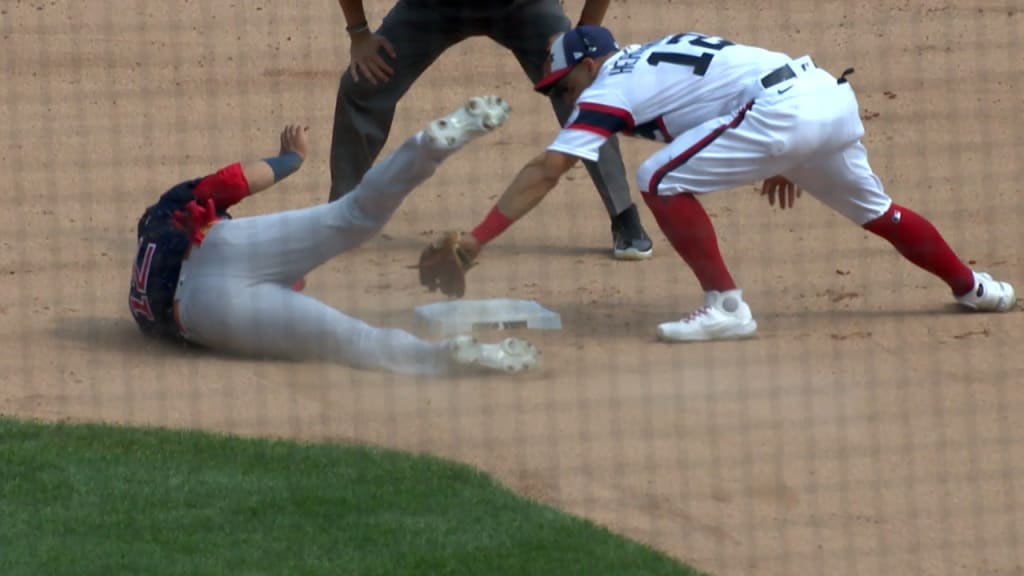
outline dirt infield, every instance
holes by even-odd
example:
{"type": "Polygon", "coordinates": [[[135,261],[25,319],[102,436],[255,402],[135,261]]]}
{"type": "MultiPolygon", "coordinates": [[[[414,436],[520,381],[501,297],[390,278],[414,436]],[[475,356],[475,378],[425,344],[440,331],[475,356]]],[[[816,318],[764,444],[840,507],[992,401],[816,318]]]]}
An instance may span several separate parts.
{"type": "MultiPolygon", "coordinates": [[[[276,189],[242,204],[236,216],[324,202],[329,184],[327,157],[336,85],[348,55],[340,11],[328,1],[289,14],[282,3],[263,1],[167,3],[15,2],[0,5],[0,158],[7,169],[0,220],[0,414],[195,427],[245,434],[368,442],[456,458],[494,473],[517,490],[612,527],[716,574],[1024,574],[1024,433],[1012,418],[1024,409],[1021,315],[961,315],[942,284],[902,261],[892,249],[806,197],[791,214],[769,211],[750,187],[707,197],[729,262],[761,324],[759,339],[740,343],[672,347],[654,342],[654,325],[691,309],[700,297],[698,285],[659,233],[651,262],[613,263],[607,218],[581,168],[540,209],[497,241],[471,275],[470,297],[534,298],[563,314],[564,331],[532,335],[545,352],[545,368],[526,377],[427,382],[326,366],[243,361],[168,350],[139,340],[125,308],[136,217],[167,186],[238,159],[272,154],[280,125],[291,120],[310,123],[314,148],[304,170],[276,189]]],[[[1019,52],[1024,43],[1024,15],[1013,1],[927,2],[811,0],[765,3],[747,0],[698,15],[682,1],[613,2],[607,23],[627,42],[692,29],[812,57],[835,74],[850,66],[866,122],[872,164],[896,199],[931,218],[963,257],[1021,287],[1024,283],[1019,185],[1024,179],[1019,52]]],[[[531,92],[513,57],[484,38],[451,49],[414,87],[397,115],[391,145],[472,94],[500,93],[513,104],[513,117],[502,131],[459,153],[407,202],[379,239],[313,273],[308,292],[371,322],[408,327],[413,306],[431,301],[406,267],[435,230],[475,225],[516,170],[558,130],[548,103],[531,92]]],[[[631,172],[653,148],[631,140],[623,145],[631,172]]],[[[376,22],[388,3],[367,3],[376,22]]],[[[650,231],[657,231],[651,214],[640,208],[650,231]]]]}

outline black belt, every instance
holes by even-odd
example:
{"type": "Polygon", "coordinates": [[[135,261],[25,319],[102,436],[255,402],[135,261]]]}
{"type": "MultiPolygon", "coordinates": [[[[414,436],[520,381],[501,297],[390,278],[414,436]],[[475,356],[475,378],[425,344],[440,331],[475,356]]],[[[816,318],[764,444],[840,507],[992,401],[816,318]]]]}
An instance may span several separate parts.
{"type": "Polygon", "coordinates": [[[796,77],[796,74],[787,63],[761,78],[761,84],[765,90],[781,83],[796,77]]]}
{"type": "MultiPolygon", "coordinates": [[[[761,78],[761,84],[765,90],[781,83],[796,77],[796,74],[787,63],[761,78]]],[[[853,68],[846,68],[837,81],[838,85],[848,83],[847,76],[855,72],[853,68]]]]}

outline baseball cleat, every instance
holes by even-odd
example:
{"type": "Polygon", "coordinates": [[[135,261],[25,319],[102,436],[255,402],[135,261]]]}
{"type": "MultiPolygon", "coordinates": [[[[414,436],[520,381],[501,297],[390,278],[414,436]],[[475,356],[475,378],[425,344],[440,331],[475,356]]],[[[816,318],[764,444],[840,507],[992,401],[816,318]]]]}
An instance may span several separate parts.
{"type": "Polygon", "coordinates": [[[438,148],[451,149],[458,149],[473,139],[488,133],[498,128],[507,120],[510,110],[508,103],[498,96],[472,97],[463,107],[440,119],[434,121],[426,128],[425,133],[430,142],[438,148]]]}
{"type": "Polygon", "coordinates": [[[710,291],[705,294],[705,304],[678,321],[662,323],[657,328],[658,338],[665,341],[684,342],[748,338],[754,336],[757,326],[749,307],[742,299],[742,290],[731,290],[726,292],[710,291]]]}
{"type": "Polygon", "coordinates": [[[1006,312],[1014,308],[1016,301],[1014,288],[1008,283],[994,280],[988,273],[982,273],[974,272],[975,286],[970,292],[956,298],[959,304],[974,311],[991,312],[1006,312]]]}
{"type": "Polygon", "coordinates": [[[538,364],[539,354],[536,348],[527,341],[516,338],[507,338],[498,343],[490,344],[481,343],[473,336],[459,336],[452,339],[450,346],[451,357],[456,364],[467,366],[475,366],[497,371],[509,373],[514,373],[532,369],[538,364]]]}

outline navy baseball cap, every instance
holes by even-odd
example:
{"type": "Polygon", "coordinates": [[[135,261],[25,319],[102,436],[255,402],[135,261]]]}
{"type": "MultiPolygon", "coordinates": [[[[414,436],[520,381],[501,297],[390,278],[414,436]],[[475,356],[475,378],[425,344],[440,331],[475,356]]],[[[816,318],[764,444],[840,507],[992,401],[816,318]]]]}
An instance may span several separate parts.
{"type": "Polygon", "coordinates": [[[551,45],[549,52],[550,71],[534,87],[536,91],[547,94],[557,82],[565,76],[577,65],[586,58],[597,58],[613,52],[618,51],[619,47],[610,31],[606,28],[599,26],[581,25],[557,36],[551,45]]]}

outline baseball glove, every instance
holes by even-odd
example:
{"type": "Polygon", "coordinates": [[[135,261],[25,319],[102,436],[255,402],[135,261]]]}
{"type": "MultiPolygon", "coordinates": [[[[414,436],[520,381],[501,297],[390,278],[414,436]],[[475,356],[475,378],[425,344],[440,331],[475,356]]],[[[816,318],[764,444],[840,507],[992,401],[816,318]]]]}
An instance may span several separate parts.
{"type": "Polygon", "coordinates": [[[474,264],[472,260],[460,245],[460,233],[452,231],[446,233],[425,248],[421,254],[419,262],[415,268],[419,269],[420,283],[432,292],[439,289],[444,294],[450,297],[460,298],[464,295],[466,287],[465,274],[474,264]]]}

